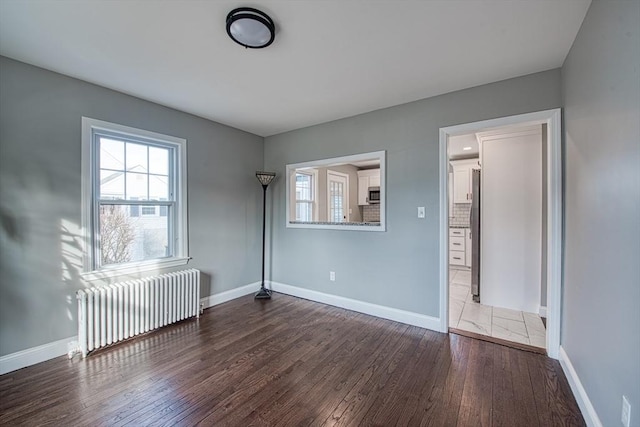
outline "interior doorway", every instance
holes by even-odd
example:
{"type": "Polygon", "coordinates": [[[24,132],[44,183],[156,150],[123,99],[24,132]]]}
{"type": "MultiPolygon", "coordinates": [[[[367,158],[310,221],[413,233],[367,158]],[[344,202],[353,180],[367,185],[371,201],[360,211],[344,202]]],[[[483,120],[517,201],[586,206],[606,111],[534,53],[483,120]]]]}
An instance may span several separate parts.
{"type": "MultiPolygon", "coordinates": [[[[471,264],[461,253],[450,253],[456,243],[472,245],[466,230],[463,242],[460,236],[451,235],[456,230],[461,235],[459,227],[450,227],[450,216],[456,217],[454,200],[460,202],[471,200],[472,196],[465,196],[460,179],[466,175],[459,173],[458,186],[458,194],[450,198],[451,185],[456,185],[452,177],[453,172],[450,168],[449,141],[457,137],[491,131],[512,126],[527,127],[537,127],[544,130],[543,141],[543,159],[546,164],[543,183],[544,189],[544,209],[539,213],[546,227],[541,240],[540,251],[545,268],[540,270],[540,279],[546,281],[546,327],[545,346],[550,357],[558,358],[559,344],[560,298],[561,191],[560,109],[545,111],[449,127],[440,129],[440,205],[441,209],[440,224],[440,263],[441,267],[440,284],[440,320],[442,332],[447,332],[451,321],[458,314],[456,306],[449,306],[450,298],[461,298],[467,284],[468,294],[464,295],[469,305],[468,310],[481,310],[473,307],[472,277],[471,264]],[[451,285],[458,284],[459,288],[451,285]]],[[[504,311],[498,307],[498,322],[507,323],[510,316],[517,316],[516,312],[528,312],[524,310],[504,311]]],[[[468,168],[470,177],[474,168],[472,160],[468,168]]],[[[540,331],[536,332],[537,345],[540,345],[540,331]]],[[[523,326],[527,319],[521,314],[523,326]]],[[[479,296],[481,304],[483,296],[481,289],[479,296]]],[[[485,316],[493,317],[491,313],[484,313],[485,316]]],[[[469,180],[468,189],[474,184],[469,180]]],[[[539,298],[542,307],[544,301],[539,298]]],[[[462,161],[460,167],[465,166],[462,161]]]]}
{"type": "Polygon", "coordinates": [[[542,220],[543,202],[543,133],[546,125],[520,125],[450,137],[448,138],[449,172],[449,332],[485,339],[542,353],[546,353],[546,331],[541,315],[546,317],[542,309],[546,309],[546,282],[543,278],[544,261],[542,255],[543,231],[545,225],[542,220]]]}

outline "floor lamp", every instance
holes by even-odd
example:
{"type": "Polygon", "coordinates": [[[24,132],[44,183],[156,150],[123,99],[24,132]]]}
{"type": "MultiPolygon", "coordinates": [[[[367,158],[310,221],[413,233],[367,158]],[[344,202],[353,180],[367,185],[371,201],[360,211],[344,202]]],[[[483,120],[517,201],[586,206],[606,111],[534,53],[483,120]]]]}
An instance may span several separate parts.
{"type": "Polygon", "coordinates": [[[265,287],[265,242],[266,220],[266,193],[268,185],[272,182],[276,175],[274,172],[269,172],[257,171],[256,176],[262,185],[263,189],[263,216],[262,239],[262,276],[261,289],[255,294],[255,299],[271,299],[271,291],[265,287]]]}

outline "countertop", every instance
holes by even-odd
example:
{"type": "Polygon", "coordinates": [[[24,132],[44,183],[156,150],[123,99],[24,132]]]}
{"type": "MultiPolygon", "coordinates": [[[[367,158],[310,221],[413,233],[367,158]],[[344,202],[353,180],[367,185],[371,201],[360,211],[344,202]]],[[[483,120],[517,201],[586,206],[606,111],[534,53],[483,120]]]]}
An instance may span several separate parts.
{"type": "Polygon", "coordinates": [[[300,224],[323,225],[327,225],[350,226],[379,226],[382,224],[379,222],[332,222],[314,221],[310,222],[300,221],[290,221],[291,224],[300,224]]]}

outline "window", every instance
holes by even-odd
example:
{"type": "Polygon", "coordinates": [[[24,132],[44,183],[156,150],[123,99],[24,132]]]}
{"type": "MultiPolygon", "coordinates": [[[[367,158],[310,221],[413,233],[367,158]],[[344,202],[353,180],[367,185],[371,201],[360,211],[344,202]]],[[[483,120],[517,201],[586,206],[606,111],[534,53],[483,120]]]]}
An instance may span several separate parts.
{"type": "Polygon", "coordinates": [[[285,171],[286,199],[285,219],[287,228],[328,229],[346,231],[365,231],[386,232],[385,210],[386,202],[386,187],[385,183],[386,151],[378,151],[310,161],[286,165],[285,171]],[[369,207],[369,187],[379,187],[379,202],[369,207]],[[363,215],[365,210],[380,220],[375,222],[365,221],[363,215]],[[360,174],[377,168],[376,177],[360,174]],[[310,199],[308,196],[310,187],[310,199]]]}
{"type": "Polygon", "coordinates": [[[187,260],[186,190],[186,140],[87,118],[83,118],[83,228],[86,232],[86,242],[84,266],[85,272],[107,272],[111,270],[119,272],[140,271],[153,268],[185,264],[187,260]]]}
{"type": "Polygon", "coordinates": [[[297,172],[295,175],[295,221],[313,221],[314,215],[314,174],[306,172],[297,172]]]}

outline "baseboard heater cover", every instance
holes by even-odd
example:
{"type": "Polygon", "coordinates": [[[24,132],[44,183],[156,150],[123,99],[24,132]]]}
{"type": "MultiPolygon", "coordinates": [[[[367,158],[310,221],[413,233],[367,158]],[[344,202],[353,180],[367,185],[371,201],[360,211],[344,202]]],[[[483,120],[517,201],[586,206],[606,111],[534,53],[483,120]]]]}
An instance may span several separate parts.
{"type": "Polygon", "coordinates": [[[200,317],[200,272],[197,268],[170,273],[98,287],[84,289],[77,291],[78,309],[78,328],[79,350],[85,358],[89,352],[155,329],[195,316],[200,317]]]}

